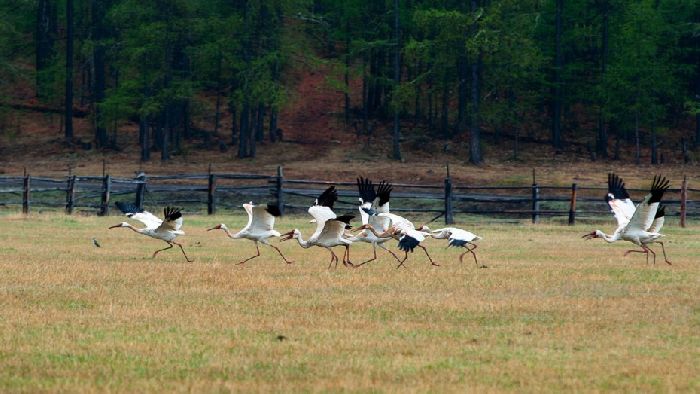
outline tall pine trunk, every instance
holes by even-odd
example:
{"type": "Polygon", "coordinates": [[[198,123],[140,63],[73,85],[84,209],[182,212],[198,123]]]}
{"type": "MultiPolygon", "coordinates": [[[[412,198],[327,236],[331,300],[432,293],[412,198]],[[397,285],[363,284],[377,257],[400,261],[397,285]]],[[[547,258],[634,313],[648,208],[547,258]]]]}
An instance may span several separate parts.
{"type": "MultiPolygon", "coordinates": [[[[602,34],[601,53],[601,85],[603,82],[605,77],[608,59],[609,23],[609,4],[606,0],[603,6],[602,34]]],[[[598,120],[597,152],[600,157],[607,158],[608,156],[608,138],[607,125],[604,116],[603,102],[599,103],[598,120]]]]}
{"type": "Polygon", "coordinates": [[[221,108],[222,86],[222,75],[221,77],[223,58],[222,53],[219,47],[217,63],[216,92],[215,116],[214,135],[217,137],[220,125],[221,108]]]}
{"type": "Polygon", "coordinates": [[[141,115],[139,123],[139,133],[140,153],[140,157],[143,162],[150,160],[150,151],[148,131],[148,123],[146,115],[141,115]]]}
{"type": "Polygon", "coordinates": [[[96,145],[102,148],[107,146],[107,132],[101,106],[105,97],[106,70],[105,57],[105,48],[102,41],[104,38],[104,29],[103,25],[104,21],[105,11],[103,0],[92,0],[92,18],[93,38],[94,42],[93,47],[94,86],[93,101],[93,105],[95,113],[95,137],[96,145]]]}
{"type": "Polygon", "coordinates": [[[64,137],[67,142],[71,144],[74,136],[73,129],[73,80],[74,48],[73,5],[73,0],[66,0],[66,55],[65,94],[64,123],[64,137]]]}
{"type": "Polygon", "coordinates": [[[42,99],[46,96],[44,90],[47,83],[45,76],[43,72],[49,67],[54,56],[54,47],[57,36],[57,7],[55,1],[47,0],[39,0],[37,4],[35,35],[34,39],[35,45],[35,93],[37,98],[42,99]]]}
{"type": "Polygon", "coordinates": [[[250,123],[250,107],[247,101],[244,101],[240,116],[239,141],[238,158],[244,158],[248,157],[249,138],[250,130],[249,121],[250,123]]]}
{"type": "Polygon", "coordinates": [[[552,109],[552,143],[554,148],[558,150],[562,148],[561,128],[561,119],[563,95],[562,90],[562,77],[563,65],[562,42],[562,28],[563,6],[563,0],[556,0],[555,33],[555,66],[554,71],[555,75],[554,94],[552,109]]]}
{"type": "MultiPolygon", "coordinates": [[[[470,118],[470,145],[469,150],[470,154],[469,161],[473,164],[481,164],[483,160],[481,149],[479,118],[480,84],[480,68],[482,61],[482,56],[480,51],[479,54],[473,61],[471,67],[471,102],[472,102],[470,118]]],[[[476,13],[478,8],[478,0],[471,0],[470,9],[472,13],[476,13]]],[[[472,35],[476,35],[477,31],[477,26],[475,21],[470,30],[472,35]]]]}
{"type": "Polygon", "coordinates": [[[269,139],[271,143],[273,143],[277,141],[277,110],[273,107],[271,107],[270,110],[269,132],[269,139]]]}
{"type": "MultiPolygon", "coordinates": [[[[460,53],[457,61],[458,73],[458,101],[457,108],[458,106],[456,129],[457,133],[461,133],[466,127],[466,119],[468,99],[468,89],[469,67],[466,53],[460,53]]],[[[466,50],[463,47],[462,52],[466,50]]]]}
{"type": "MultiPolygon", "coordinates": [[[[394,96],[397,93],[400,83],[400,74],[401,70],[400,59],[400,52],[401,48],[400,43],[399,6],[399,0],[394,0],[394,40],[395,44],[394,55],[394,96]]],[[[402,160],[400,142],[400,109],[397,103],[398,100],[394,97],[394,123],[392,136],[393,156],[394,160],[402,160]]]]}

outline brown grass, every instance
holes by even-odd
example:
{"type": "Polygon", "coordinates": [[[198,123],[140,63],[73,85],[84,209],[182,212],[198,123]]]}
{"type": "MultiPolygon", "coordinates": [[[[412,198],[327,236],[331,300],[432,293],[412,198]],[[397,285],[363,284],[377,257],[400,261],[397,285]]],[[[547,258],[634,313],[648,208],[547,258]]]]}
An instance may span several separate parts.
{"type": "MultiPolygon", "coordinates": [[[[442,267],[431,267],[419,252],[410,258],[407,269],[396,270],[387,253],[376,263],[359,269],[326,269],[328,254],[322,250],[302,250],[290,242],[280,246],[296,263],[287,267],[265,246],[261,257],[240,267],[234,263],[254,253],[252,242],[228,240],[222,233],[206,233],[206,227],[225,220],[233,229],[244,221],[238,212],[235,217],[187,217],[183,241],[195,263],[187,264],[177,250],[166,251],[153,261],[148,256],[163,244],[122,229],[105,230],[122,218],[70,217],[59,215],[5,216],[0,219],[0,391],[368,391],[451,392],[474,391],[700,391],[700,230],[668,226],[668,250],[674,265],[647,266],[640,256],[621,258],[626,246],[581,241],[580,237],[590,226],[465,224],[484,238],[477,252],[488,269],[477,269],[468,257],[462,265],[457,260],[458,250],[444,248],[444,242],[429,240],[428,245],[442,267]],[[99,249],[91,244],[93,235],[103,244],[99,249]]],[[[300,226],[307,235],[310,225],[300,218],[283,218],[279,230],[300,226]]],[[[366,244],[352,248],[355,263],[371,254],[366,244]]]]}

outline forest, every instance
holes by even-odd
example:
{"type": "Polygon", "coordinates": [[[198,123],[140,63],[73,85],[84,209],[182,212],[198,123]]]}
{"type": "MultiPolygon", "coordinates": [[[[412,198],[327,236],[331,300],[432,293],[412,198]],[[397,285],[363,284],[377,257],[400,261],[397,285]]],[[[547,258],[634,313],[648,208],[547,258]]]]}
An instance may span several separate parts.
{"type": "Polygon", "coordinates": [[[62,116],[60,132],[66,144],[75,144],[73,118],[89,117],[93,137],[89,149],[117,149],[116,129],[127,123],[136,126],[141,160],[168,159],[193,140],[230,145],[238,158],[255,157],[259,142],[274,143],[283,137],[278,115],[294,96],[293,69],[321,67],[329,84],[344,96],[339,117],[347,129],[360,136],[386,129],[393,159],[402,159],[402,135],[418,132],[433,140],[456,141],[468,145],[466,162],[483,163],[483,144],[511,141],[516,156],[520,137],[536,135],[559,152],[575,141],[586,147],[592,158],[619,159],[621,146],[632,147],[638,163],[641,149],[649,149],[651,164],[660,162],[655,149],[662,144],[682,152],[685,158],[700,147],[700,0],[384,0],[377,1],[357,0],[13,0],[0,3],[0,134],[8,128],[8,120],[18,111],[53,111],[62,116]],[[30,89],[31,100],[16,93],[30,89]],[[230,127],[223,129],[223,118],[228,116],[230,127]]]}

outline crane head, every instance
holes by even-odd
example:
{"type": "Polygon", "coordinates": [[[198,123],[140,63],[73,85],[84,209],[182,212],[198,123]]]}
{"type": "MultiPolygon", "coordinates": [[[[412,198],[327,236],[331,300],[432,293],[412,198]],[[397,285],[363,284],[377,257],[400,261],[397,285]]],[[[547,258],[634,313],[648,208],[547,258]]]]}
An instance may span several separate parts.
{"type": "Polygon", "coordinates": [[[218,229],[227,230],[227,227],[224,223],[220,224],[208,229],[207,231],[217,230],[218,229]]]}
{"type": "Polygon", "coordinates": [[[281,241],[286,241],[291,239],[295,239],[299,237],[300,236],[300,232],[297,228],[293,230],[283,234],[281,234],[281,241]]]}
{"type": "Polygon", "coordinates": [[[130,227],[130,224],[126,222],[122,222],[118,224],[113,226],[110,226],[109,229],[117,228],[122,227],[130,227]]]}
{"type": "Polygon", "coordinates": [[[600,230],[596,230],[594,231],[586,234],[581,237],[585,239],[586,240],[588,240],[596,238],[603,238],[602,233],[600,230]]]}

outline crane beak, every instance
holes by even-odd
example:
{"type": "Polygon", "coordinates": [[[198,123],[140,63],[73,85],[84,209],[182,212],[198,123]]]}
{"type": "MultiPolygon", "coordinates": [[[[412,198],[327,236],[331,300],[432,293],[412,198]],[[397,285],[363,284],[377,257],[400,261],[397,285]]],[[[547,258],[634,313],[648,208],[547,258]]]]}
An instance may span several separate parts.
{"type": "Polygon", "coordinates": [[[588,240],[595,238],[596,238],[596,234],[595,232],[591,232],[591,233],[586,234],[582,236],[583,239],[588,240]]]}
{"type": "Polygon", "coordinates": [[[109,229],[119,228],[117,227],[122,227],[121,224],[116,224],[118,225],[110,226],[109,229]]]}
{"type": "Polygon", "coordinates": [[[280,241],[286,241],[292,239],[294,235],[294,230],[291,231],[286,233],[285,233],[281,235],[280,241]]]}
{"type": "Polygon", "coordinates": [[[222,226],[218,225],[217,226],[207,229],[207,231],[213,231],[211,230],[221,229],[221,227],[222,226]]]}

